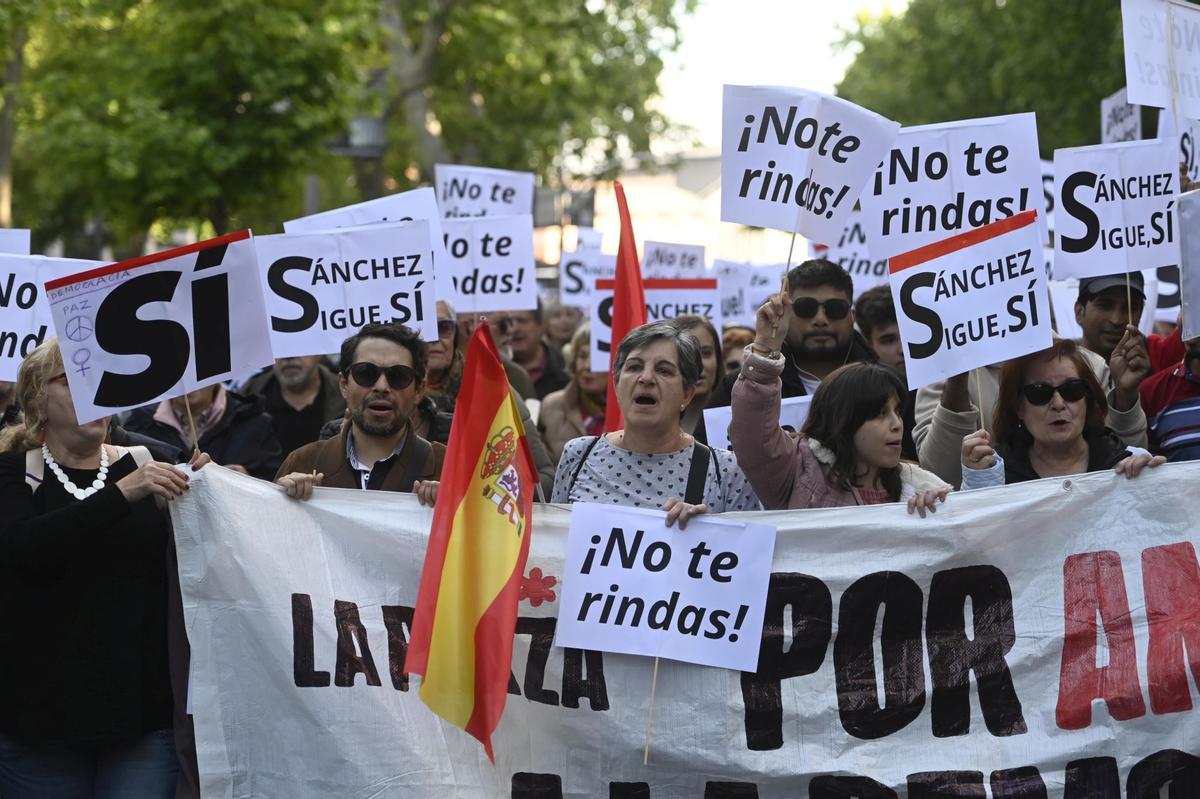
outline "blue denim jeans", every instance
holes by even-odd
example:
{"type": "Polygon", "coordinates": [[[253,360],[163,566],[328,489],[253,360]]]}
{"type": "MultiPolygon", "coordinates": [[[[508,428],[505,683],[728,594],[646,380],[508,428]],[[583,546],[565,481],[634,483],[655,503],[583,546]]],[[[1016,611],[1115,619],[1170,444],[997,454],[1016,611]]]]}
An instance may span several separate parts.
{"type": "Polygon", "coordinates": [[[139,738],[92,744],[41,746],[29,747],[0,733],[0,798],[9,799],[171,799],[174,795],[178,767],[172,729],[153,731],[139,738]]]}

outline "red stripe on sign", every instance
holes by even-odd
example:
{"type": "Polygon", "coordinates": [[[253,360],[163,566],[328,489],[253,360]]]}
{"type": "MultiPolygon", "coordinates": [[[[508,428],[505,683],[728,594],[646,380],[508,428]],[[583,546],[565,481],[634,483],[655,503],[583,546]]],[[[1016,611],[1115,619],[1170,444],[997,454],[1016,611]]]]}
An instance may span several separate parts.
{"type": "Polygon", "coordinates": [[[1036,208],[1027,211],[916,249],[893,257],[889,259],[889,272],[893,273],[975,245],[1033,223],[1037,215],[1036,208]]]}
{"type": "MultiPolygon", "coordinates": [[[[704,279],[643,279],[644,289],[717,289],[718,279],[706,278],[704,279]]],[[[616,282],[612,279],[596,279],[596,290],[613,290],[616,282]]]]}
{"type": "Polygon", "coordinates": [[[247,239],[251,236],[250,228],[219,237],[161,252],[135,258],[101,267],[88,271],[49,281],[44,285],[47,291],[82,281],[96,278],[201,251],[213,247],[247,239]]]}

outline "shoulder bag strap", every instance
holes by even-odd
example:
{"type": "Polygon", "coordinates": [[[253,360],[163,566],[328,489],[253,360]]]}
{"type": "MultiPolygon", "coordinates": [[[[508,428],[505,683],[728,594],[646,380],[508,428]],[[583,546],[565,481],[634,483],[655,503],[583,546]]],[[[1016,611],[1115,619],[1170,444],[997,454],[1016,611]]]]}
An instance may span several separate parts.
{"type": "Polygon", "coordinates": [[[569,500],[570,493],[590,454],[600,440],[600,436],[595,436],[585,449],[579,461],[572,472],[567,488],[566,494],[569,500]]]}
{"type": "Polygon", "coordinates": [[[691,463],[685,490],[684,501],[693,505],[703,503],[708,466],[712,455],[711,450],[705,445],[695,441],[692,450],[691,463]]]}

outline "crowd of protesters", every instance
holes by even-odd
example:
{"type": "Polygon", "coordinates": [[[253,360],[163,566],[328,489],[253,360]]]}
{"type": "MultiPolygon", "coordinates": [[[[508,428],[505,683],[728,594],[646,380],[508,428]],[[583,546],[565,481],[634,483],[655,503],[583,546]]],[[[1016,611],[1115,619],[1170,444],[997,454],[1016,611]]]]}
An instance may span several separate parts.
{"type": "MultiPolygon", "coordinates": [[[[666,510],[668,525],[710,512],[906,502],[909,513],[933,512],[951,491],[1110,469],[1132,478],[1149,465],[1200,457],[1200,340],[1182,341],[1178,330],[1145,337],[1138,329],[1145,299],[1140,274],[1082,279],[1074,312],[1083,340],[1058,339],[1050,349],[909,391],[894,306],[886,286],[855,295],[851,276],[829,260],[811,260],[789,271],[785,290],[758,309],[755,327],[718,330],[704,317],[687,317],[639,326],[618,343],[612,375],[590,370],[590,332],[578,309],[560,306],[486,316],[536,457],[543,498],[556,502],[588,501],[666,510]],[[704,408],[732,404],[731,451],[708,446],[704,408]],[[812,395],[808,418],[799,433],[779,427],[781,398],[812,395]],[[609,431],[606,389],[611,378],[623,424],[609,431]]],[[[24,360],[16,385],[0,382],[0,625],[5,652],[36,646],[37,656],[0,660],[0,797],[70,795],[77,786],[107,780],[138,795],[170,795],[177,778],[185,795],[196,780],[187,717],[180,712],[187,659],[166,517],[158,506],[187,490],[188,476],[174,463],[214,463],[279,484],[291,498],[309,499],[317,486],[415,493],[422,503],[434,504],[454,416],[468,411],[473,398],[460,396],[467,340],[484,317],[437,302],[438,340],[428,343],[398,324],[368,325],[347,339],[336,357],[285,358],[237,386],[212,386],[116,418],[78,425],[57,343],[50,339],[24,360]],[[40,627],[48,616],[70,627],[48,637],[40,627]]]]}

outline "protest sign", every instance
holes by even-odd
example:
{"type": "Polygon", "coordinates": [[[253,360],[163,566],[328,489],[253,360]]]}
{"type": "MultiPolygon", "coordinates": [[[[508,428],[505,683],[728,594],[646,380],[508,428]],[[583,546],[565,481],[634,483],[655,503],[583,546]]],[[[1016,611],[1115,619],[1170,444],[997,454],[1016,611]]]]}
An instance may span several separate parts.
{"type": "Polygon", "coordinates": [[[871,173],[893,143],[900,125],[845,100],[812,91],[783,87],[725,85],[723,95],[721,179],[721,220],[794,232],[828,241],[838,235],[871,173]]]}
{"type": "Polygon", "coordinates": [[[1055,166],[1059,195],[1058,234],[1055,239],[1054,278],[1095,276],[1178,264],[1178,244],[1171,210],[1179,181],[1174,142],[1163,138],[1143,141],[1055,150],[1055,166]]]}
{"type": "Polygon", "coordinates": [[[891,283],[899,330],[904,344],[907,381],[912,389],[979,367],[1050,347],[1052,339],[1047,280],[1040,256],[1040,242],[1034,209],[890,259],[891,283]]]}
{"type": "Polygon", "coordinates": [[[1047,227],[1048,237],[1044,243],[1052,248],[1055,231],[1055,223],[1054,216],[1056,201],[1056,191],[1054,175],[1053,162],[1045,159],[1040,159],[1044,204],[1043,218],[1047,227]]]}
{"type": "Polygon", "coordinates": [[[84,423],[248,374],[272,362],[269,332],[253,241],[249,230],[51,280],[45,286],[78,420],[84,423]]]}
{"type": "MultiPolygon", "coordinates": [[[[860,199],[869,249],[875,258],[887,257],[939,241],[954,233],[976,228],[1039,206],[1040,170],[1035,114],[1025,113],[904,128],[860,199]]],[[[1039,240],[1048,241],[1044,220],[1038,219],[1039,240]]]]}
{"type": "Polygon", "coordinates": [[[855,299],[865,291],[878,285],[885,284],[888,279],[887,258],[873,258],[869,251],[863,217],[861,211],[854,211],[849,218],[845,227],[838,238],[827,244],[810,243],[810,258],[823,258],[839,265],[851,276],[853,283],[853,293],[855,299]]]}
{"type": "MultiPolygon", "coordinates": [[[[733,448],[728,438],[728,431],[732,418],[732,406],[705,408],[703,412],[708,446],[716,448],[732,450],[733,448]]],[[[811,395],[793,397],[785,397],[781,399],[780,412],[780,426],[789,431],[800,432],[808,414],[812,399],[811,395]]]]}
{"type": "Polygon", "coordinates": [[[1127,90],[1123,88],[1101,100],[1101,144],[1140,140],[1142,136],[1140,107],[1130,104],[1127,100],[1127,90]]]}
{"type": "Polygon", "coordinates": [[[603,236],[602,232],[589,227],[576,227],[576,237],[577,241],[576,246],[577,251],[591,250],[598,251],[602,249],[603,236]]]}
{"type": "Polygon", "coordinates": [[[318,489],[308,503],[290,500],[279,487],[214,467],[204,467],[171,507],[191,662],[197,748],[203,795],[315,798],[363,796],[549,799],[568,797],[738,799],[753,797],[1125,797],[1193,796],[1200,743],[1200,694],[1187,676],[1200,578],[1194,508],[1184,500],[1200,481],[1200,462],[1159,466],[1130,481],[1107,471],[950,495],[942,511],[923,520],[894,504],[722,516],[778,529],[756,670],[740,672],[662,660],[654,705],[654,746],[648,767],[642,761],[653,663],[639,657],[555,646],[570,509],[537,505],[514,637],[509,700],[496,733],[494,767],[474,739],[431,714],[403,673],[431,511],[406,494],[318,489]]]}
{"type": "Polygon", "coordinates": [[[1126,79],[1129,103],[1176,109],[1178,113],[1191,119],[1200,119],[1200,8],[1188,3],[1165,0],[1121,0],[1126,79]]]}
{"type": "Polygon", "coordinates": [[[576,503],[572,509],[555,645],[662,658],[753,672],[758,660],[765,603],[775,539],[775,528],[701,516],[690,520],[686,530],[664,526],[665,512],[588,503],[576,503]]]}
{"type": "Polygon", "coordinates": [[[784,265],[765,265],[716,260],[709,273],[718,277],[718,284],[721,297],[721,317],[723,325],[739,325],[754,328],[756,311],[766,300],[771,293],[778,291],[781,277],[784,272],[784,265]]]}
{"type": "Polygon", "coordinates": [[[703,278],[706,271],[705,250],[704,246],[650,241],[644,241],[641,265],[642,278],[667,279],[703,278]]]}
{"type": "Polygon", "coordinates": [[[284,231],[289,234],[324,232],[342,228],[370,225],[387,222],[407,222],[422,220],[428,223],[434,249],[432,271],[437,282],[438,299],[449,293],[449,281],[441,275],[448,267],[448,257],[445,247],[445,236],[434,190],[430,188],[419,188],[283,222],[284,231]]]}
{"type": "Polygon", "coordinates": [[[448,219],[466,217],[532,215],[534,200],[534,177],[533,173],[471,166],[435,164],[435,182],[438,206],[443,217],[448,219]]]}
{"type": "Polygon", "coordinates": [[[1200,182],[1200,160],[1197,156],[1197,149],[1200,144],[1200,121],[1184,118],[1182,126],[1178,124],[1170,109],[1161,109],[1159,115],[1159,121],[1156,139],[1169,139],[1177,136],[1179,141],[1179,161],[1189,180],[1195,182],[1200,182]]]}
{"type": "Polygon", "coordinates": [[[271,346],[274,357],[281,358],[337,352],[343,340],[366,324],[393,322],[406,325],[428,340],[437,340],[435,293],[432,271],[432,244],[428,222],[421,220],[404,223],[391,223],[306,234],[286,234],[257,237],[255,241],[263,294],[270,323],[271,346]]]}
{"type": "Polygon", "coordinates": [[[1158,294],[1156,304],[1153,306],[1155,321],[1175,323],[1181,308],[1180,271],[1178,265],[1171,265],[1152,270],[1157,275],[1158,294]]]}
{"type": "Polygon", "coordinates": [[[31,247],[30,240],[30,231],[26,229],[0,228],[0,254],[29,255],[31,247]]]}
{"type": "Polygon", "coordinates": [[[445,247],[449,256],[448,267],[439,277],[438,286],[439,297],[449,300],[459,312],[530,310],[537,307],[536,265],[533,254],[533,232],[532,215],[525,215],[444,220],[445,247]]]}
{"type": "Polygon", "coordinates": [[[581,249],[572,253],[564,253],[560,264],[559,285],[559,303],[586,309],[592,306],[596,280],[615,278],[616,256],[603,254],[597,249],[581,249]]]}
{"type": "MultiPolygon", "coordinates": [[[[712,277],[686,280],[649,279],[643,281],[648,322],[664,321],[685,315],[705,316],[719,332],[722,328],[721,297],[717,280],[712,277]]],[[[612,331],[614,280],[597,280],[590,317],[591,327],[591,371],[609,372],[612,331]]]]}
{"type": "Polygon", "coordinates": [[[25,255],[0,255],[0,381],[15,381],[22,360],[36,347],[45,341],[53,327],[51,309],[44,296],[43,286],[48,280],[89,269],[102,264],[96,261],[25,255]]]}
{"type": "Polygon", "coordinates": [[[1182,336],[1185,341],[1200,335],[1200,190],[1195,190],[1180,195],[1178,199],[1178,211],[1181,240],[1180,267],[1179,273],[1180,281],[1179,291],[1182,306],[1183,326],[1182,336]]]}

